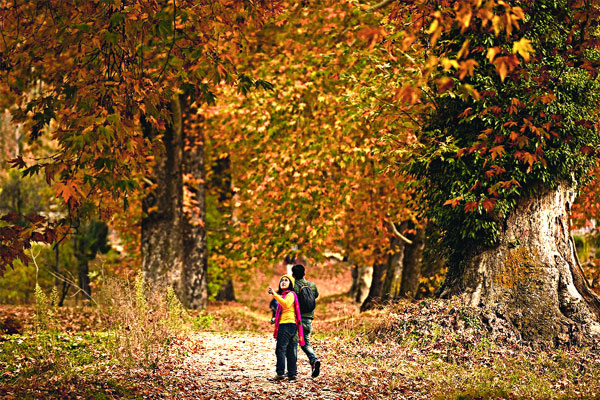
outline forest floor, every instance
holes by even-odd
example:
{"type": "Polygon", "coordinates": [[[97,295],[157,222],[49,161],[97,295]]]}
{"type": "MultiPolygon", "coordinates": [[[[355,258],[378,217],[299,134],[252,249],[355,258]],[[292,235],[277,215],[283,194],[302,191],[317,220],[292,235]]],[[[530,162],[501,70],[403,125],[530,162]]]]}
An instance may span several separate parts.
{"type": "Polygon", "coordinates": [[[0,335],[0,399],[280,399],[489,399],[600,399],[600,350],[566,345],[559,348],[532,348],[507,338],[491,337],[474,311],[447,301],[429,300],[399,303],[382,309],[361,313],[351,299],[341,294],[329,294],[321,297],[314,327],[313,347],[322,361],[321,376],[311,379],[307,357],[298,349],[298,381],[268,382],[275,372],[274,342],[268,312],[257,305],[234,303],[214,303],[206,311],[193,315],[194,329],[178,336],[160,360],[145,367],[127,366],[114,360],[102,345],[104,336],[97,313],[90,307],[68,307],[61,310],[62,333],[49,344],[31,331],[34,315],[32,307],[0,306],[0,321],[6,314],[20,319],[24,325],[24,334],[0,335]]]}

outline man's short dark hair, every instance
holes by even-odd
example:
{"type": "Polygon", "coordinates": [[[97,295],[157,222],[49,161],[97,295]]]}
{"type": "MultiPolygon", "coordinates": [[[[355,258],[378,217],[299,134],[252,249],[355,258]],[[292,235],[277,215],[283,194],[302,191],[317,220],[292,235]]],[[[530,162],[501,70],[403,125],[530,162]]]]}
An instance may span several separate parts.
{"type": "Polygon", "coordinates": [[[300,264],[297,264],[292,267],[292,274],[295,279],[300,279],[304,277],[305,275],[305,268],[304,266],[300,264]]]}

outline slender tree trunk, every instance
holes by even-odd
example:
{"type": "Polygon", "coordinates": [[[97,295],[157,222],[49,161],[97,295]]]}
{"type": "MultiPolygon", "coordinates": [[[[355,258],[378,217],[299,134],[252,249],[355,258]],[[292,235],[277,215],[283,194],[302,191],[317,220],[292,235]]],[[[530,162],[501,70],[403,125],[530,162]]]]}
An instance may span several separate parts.
{"type": "Polygon", "coordinates": [[[568,211],[574,199],[574,190],[563,183],[556,190],[545,192],[520,202],[514,212],[506,220],[502,234],[503,240],[497,247],[489,249],[472,249],[461,264],[451,266],[442,294],[443,298],[456,295],[469,305],[484,307],[488,312],[488,321],[492,328],[500,324],[507,324],[516,330],[524,340],[534,342],[581,341],[588,334],[599,334],[600,300],[588,287],[579,267],[569,231],[568,211]]]}
{"type": "MultiPolygon", "coordinates": [[[[184,154],[184,170],[186,174],[186,185],[191,195],[191,206],[185,209],[183,224],[184,261],[185,266],[183,280],[185,296],[183,301],[186,306],[193,309],[203,309],[207,307],[208,301],[207,270],[207,248],[205,224],[205,176],[204,153],[204,140],[202,132],[191,130],[189,125],[185,125],[184,133],[186,150],[184,154]]],[[[181,99],[179,114],[189,116],[182,121],[190,122],[191,115],[186,113],[181,99]]]]}
{"type": "Polygon", "coordinates": [[[358,265],[354,264],[351,265],[351,270],[352,284],[348,294],[350,297],[355,298],[359,289],[359,276],[358,269],[359,269],[358,265]]]}
{"type": "MultiPolygon", "coordinates": [[[[388,260],[387,270],[385,275],[382,293],[382,300],[391,300],[399,297],[402,282],[404,262],[404,254],[406,242],[397,236],[395,235],[391,238],[390,247],[390,252],[388,260]]],[[[398,231],[403,232],[408,224],[405,221],[399,226],[398,231]]]]}
{"type": "Polygon", "coordinates": [[[85,243],[80,234],[82,227],[80,223],[74,236],[73,234],[73,244],[74,256],[77,262],[78,285],[84,299],[91,299],[91,291],[89,275],[89,259],[87,255],[85,243]]]}
{"type": "Polygon", "coordinates": [[[89,275],[89,266],[88,259],[84,257],[79,259],[78,260],[78,274],[79,286],[81,290],[84,299],[91,299],[91,291],[89,275]]]}
{"type": "Polygon", "coordinates": [[[59,280],[60,272],[60,257],[59,246],[57,243],[55,246],[55,264],[54,262],[53,268],[55,276],[55,281],[54,285],[57,289],[58,291],[58,287],[60,284],[60,278],[59,280]]]}
{"type": "MultiPolygon", "coordinates": [[[[171,105],[173,123],[168,126],[162,138],[164,146],[164,154],[156,155],[153,175],[150,180],[152,184],[145,188],[147,195],[142,201],[142,233],[141,237],[142,267],[144,277],[149,283],[169,285],[173,287],[178,297],[182,302],[186,299],[183,281],[183,263],[184,255],[182,213],[183,198],[182,175],[183,147],[182,128],[180,107],[176,99],[171,105]]],[[[156,132],[148,123],[144,123],[145,135],[155,138],[156,132]]]]}
{"type": "Polygon", "coordinates": [[[404,256],[404,262],[401,286],[399,293],[400,297],[416,298],[416,296],[419,284],[419,279],[421,275],[421,268],[423,255],[425,234],[423,229],[418,229],[415,235],[407,235],[407,237],[414,243],[405,245],[404,256]]]}
{"type": "Polygon", "coordinates": [[[218,293],[217,294],[215,299],[218,301],[236,301],[234,287],[232,278],[228,277],[224,283],[221,286],[218,293]]]}
{"type": "Polygon", "coordinates": [[[60,307],[64,306],[64,301],[68,292],[69,285],[64,278],[61,283],[60,274],[60,247],[57,243],[55,246],[55,265],[54,263],[53,268],[55,275],[55,286],[58,291],[61,284],[62,286],[59,293],[61,293],[58,305],[60,307]]]}
{"type": "MultiPolygon", "coordinates": [[[[234,195],[231,168],[231,161],[229,156],[225,156],[217,159],[212,166],[212,178],[210,184],[211,191],[217,198],[217,211],[223,216],[229,215],[229,221],[224,223],[228,225],[233,222],[233,199],[234,195]]],[[[219,301],[236,301],[235,292],[232,278],[227,271],[223,271],[223,277],[219,276],[216,280],[221,281],[221,285],[215,299],[219,301]]],[[[224,228],[227,229],[226,225],[224,228]]]]}

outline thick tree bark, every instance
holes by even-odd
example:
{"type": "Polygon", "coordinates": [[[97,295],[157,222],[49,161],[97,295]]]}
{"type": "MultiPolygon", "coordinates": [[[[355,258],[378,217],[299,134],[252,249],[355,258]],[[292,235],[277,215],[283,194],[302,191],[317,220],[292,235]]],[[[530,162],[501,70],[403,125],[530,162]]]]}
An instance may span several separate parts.
{"type": "MultiPolygon", "coordinates": [[[[186,297],[183,283],[183,263],[184,255],[182,214],[183,192],[182,183],[183,139],[180,106],[174,100],[171,106],[174,115],[173,123],[169,125],[163,135],[164,153],[156,156],[156,162],[151,180],[152,184],[145,188],[147,195],[142,201],[142,210],[143,214],[141,242],[142,256],[142,267],[144,278],[150,283],[173,286],[176,294],[181,301],[185,301],[186,297]]],[[[144,127],[146,136],[153,136],[157,133],[146,123],[144,127]]]]}
{"type": "MultiPolygon", "coordinates": [[[[208,306],[207,263],[207,248],[205,224],[205,176],[204,153],[204,141],[202,133],[198,131],[193,132],[187,126],[184,130],[186,149],[184,153],[184,170],[187,176],[187,187],[192,196],[192,205],[186,208],[183,221],[184,265],[183,285],[185,294],[183,301],[186,306],[193,309],[204,309],[208,306]]],[[[183,100],[181,99],[179,115],[185,114],[182,110],[183,100]]],[[[183,121],[190,121],[186,117],[183,121]]]]}
{"type": "Polygon", "coordinates": [[[387,268],[387,264],[382,263],[373,265],[372,280],[368,295],[363,302],[360,309],[363,311],[373,308],[381,299],[382,295],[385,275],[387,268]]]}
{"type": "Polygon", "coordinates": [[[515,210],[507,219],[504,225],[501,244],[491,249],[473,249],[459,266],[451,266],[446,283],[441,293],[443,297],[457,296],[469,305],[483,307],[488,311],[488,321],[493,329],[496,324],[508,324],[518,332],[523,340],[534,342],[550,342],[582,341],[586,334],[600,334],[598,319],[600,315],[600,300],[588,287],[578,267],[569,229],[568,212],[574,199],[574,193],[571,187],[563,184],[553,191],[546,191],[520,202],[515,210]]]}
{"type": "Polygon", "coordinates": [[[404,252],[404,262],[401,285],[399,295],[400,297],[415,298],[416,296],[419,284],[419,279],[421,275],[421,268],[423,256],[425,234],[423,229],[417,229],[416,234],[407,236],[412,242],[412,244],[406,244],[404,252]]]}
{"type": "Polygon", "coordinates": [[[352,281],[352,286],[348,293],[354,300],[354,302],[361,304],[363,303],[368,295],[372,280],[373,276],[373,266],[357,265],[352,265],[351,269],[352,281]]]}

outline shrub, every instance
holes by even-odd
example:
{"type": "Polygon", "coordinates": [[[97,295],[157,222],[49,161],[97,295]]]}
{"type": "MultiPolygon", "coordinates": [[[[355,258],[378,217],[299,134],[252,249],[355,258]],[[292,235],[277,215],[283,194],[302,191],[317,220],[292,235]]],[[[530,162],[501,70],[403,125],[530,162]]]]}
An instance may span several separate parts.
{"type": "Polygon", "coordinates": [[[195,330],[199,331],[208,330],[212,328],[214,317],[213,315],[203,314],[202,314],[195,316],[192,320],[193,326],[195,330]]]}
{"type": "Polygon", "coordinates": [[[125,367],[139,367],[147,369],[155,369],[161,361],[167,357],[170,345],[179,333],[186,331],[190,325],[187,313],[171,288],[159,287],[149,287],[139,275],[133,286],[128,282],[118,279],[108,280],[100,291],[99,302],[107,328],[108,334],[106,343],[108,352],[125,367]]]}

